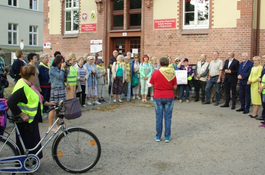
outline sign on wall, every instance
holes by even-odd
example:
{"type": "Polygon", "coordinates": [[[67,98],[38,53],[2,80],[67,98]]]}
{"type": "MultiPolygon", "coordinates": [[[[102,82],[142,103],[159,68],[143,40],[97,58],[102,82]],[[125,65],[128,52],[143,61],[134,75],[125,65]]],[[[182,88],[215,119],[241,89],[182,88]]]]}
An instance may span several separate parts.
{"type": "Polygon", "coordinates": [[[102,51],[102,40],[91,40],[90,43],[90,53],[97,53],[101,51],[102,51]]]}
{"type": "Polygon", "coordinates": [[[92,24],[81,24],[81,32],[95,32],[96,30],[96,23],[92,24]]]}
{"type": "Polygon", "coordinates": [[[51,41],[43,41],[43,48],[51,48],[51,41]]]}
{"type": "Polygon", "coordinates": [[[154,29],[169,29],[176,28],[176,19],[161,19],[157,20],[154,20],[154,29]]]}

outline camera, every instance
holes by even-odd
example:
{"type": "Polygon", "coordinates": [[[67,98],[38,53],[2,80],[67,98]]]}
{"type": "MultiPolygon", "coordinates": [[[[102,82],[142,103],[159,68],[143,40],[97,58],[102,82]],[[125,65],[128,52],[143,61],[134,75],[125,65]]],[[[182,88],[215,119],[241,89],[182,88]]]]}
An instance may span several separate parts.
{"type": "Polygon", "coordinates": [[[66,66],[70,67],[71,65],[72,64],[68,61],[64,62],[66,63],[66,66]]]}

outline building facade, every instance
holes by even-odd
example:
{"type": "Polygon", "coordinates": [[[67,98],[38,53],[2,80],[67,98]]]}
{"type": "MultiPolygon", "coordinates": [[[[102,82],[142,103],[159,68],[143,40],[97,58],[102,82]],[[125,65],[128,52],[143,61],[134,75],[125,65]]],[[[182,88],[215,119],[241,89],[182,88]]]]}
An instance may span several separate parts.
{"type": "Polygon", "coordinates": [[[0,37],[0,48],[4,51],[6,55],[5,59],[7,66],[11,61],[11,53],[16,51],[16,50],[20,49],[21,42],[23,41],[24,48],[23,49],[25,53],[34,52],[39,52],[43,50],[42,46],[43,44],[43,0],[9,0],[3,1],[0,1],[0,14],[1,18],[0,37]]]}
{"type": "Polygon", "coordinates": [[[148,54],[158,57],[165,55],[182,58],[189,57],[191,63],[196,63],[201,53],[208,55],[208,62],[212,57],[213,51],[218,51],[222,59],[226,58],[228,52],[233,51],[238,59],[242,52],[247,52],[250,56],[259,55],[265,53],[265,0],[158,0],[51,0],[44,1],[44,2],[44,32],[43,39],[50,47],[44,49],[44,52],[52,55],[57,50],[61,51],[63,55],[67,57],[70,52],[74,52],[77,56],[82,56],[86,53],[92,53],[100,51],[100,47],[96,48],[94,42],[102,42],[102,48],[103,60],[107,63],[112,55],[112,51],[116,49],[120,53],[133,52],[141,55],[148,54]]]}

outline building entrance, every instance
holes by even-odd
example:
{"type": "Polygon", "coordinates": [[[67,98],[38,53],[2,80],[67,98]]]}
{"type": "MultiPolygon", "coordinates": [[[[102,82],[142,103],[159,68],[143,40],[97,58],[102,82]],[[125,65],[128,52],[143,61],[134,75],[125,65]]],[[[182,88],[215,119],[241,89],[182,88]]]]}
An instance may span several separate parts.
{"type": "Polygon", "coordinates": [[[113,37],[112,42],[111,44],[113,48],[112,50],[116,50],[120,53],[118,54],[126,54],[128,52],[132,52],[137,50],[140,57],[140,37],[130,37],[128,38],[114,38],[113,37]]]}

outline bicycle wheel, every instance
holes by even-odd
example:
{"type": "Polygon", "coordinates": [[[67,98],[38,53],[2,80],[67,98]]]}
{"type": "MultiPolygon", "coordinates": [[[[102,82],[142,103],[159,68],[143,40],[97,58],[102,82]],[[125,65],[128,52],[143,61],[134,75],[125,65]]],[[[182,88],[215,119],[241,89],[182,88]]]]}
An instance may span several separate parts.
{"type": "MultiPolygon", "coordinates": [[[[19,155],[19,152],[18,151],[13,144],[9,141],[7,141],[7,143],[5,138],[0,137],[0,149],[1,149],[5,142],[6,142],[5,146],[3,148],[0,152],[0,158],[10,157],[14,156],[19,155]]],[[[0,168],[5,168],[5,165],[0,165],[0,168]]],[[[9,174],[15,175],[15,173],[11,173],[9,174]]]]}
{"type": "Polygon", "coordinates": [[[52,150],[52,155],[57,164],[64,170],[68,172],[75,173],[82,173],[87,171],[94,167],[97,163],[100,157],[101,153],[101,148],[100,143],[96,136],[91,132],[85,129],[81,128],[71,128],[64,133],[68,136],[64,137],[66,136],[62,132],[55,141],[52,150]],[[68,140],[70,143],[69,145],[68,140]]]}

